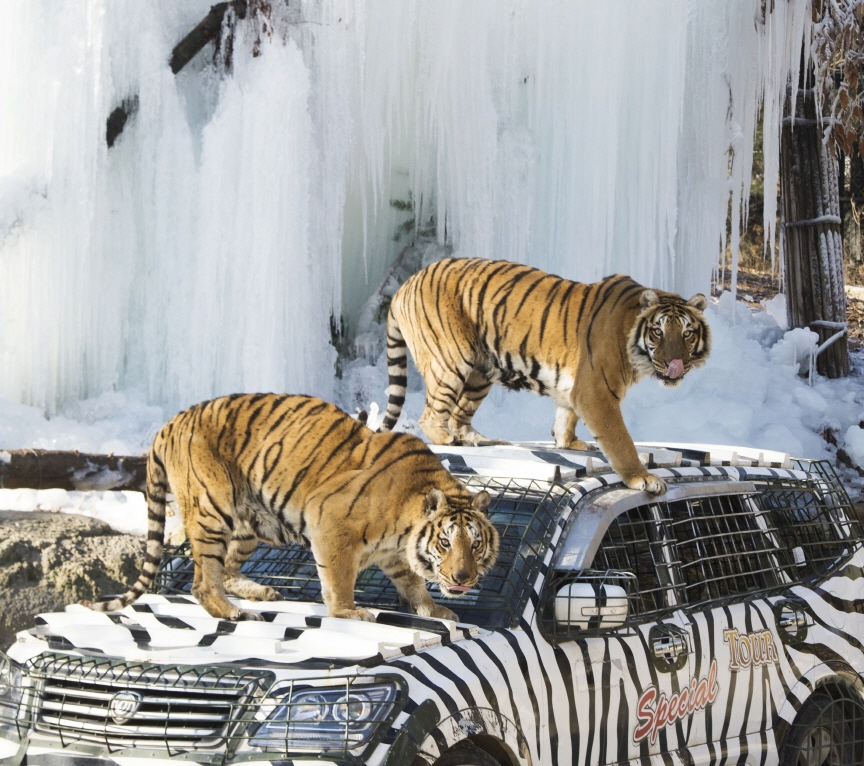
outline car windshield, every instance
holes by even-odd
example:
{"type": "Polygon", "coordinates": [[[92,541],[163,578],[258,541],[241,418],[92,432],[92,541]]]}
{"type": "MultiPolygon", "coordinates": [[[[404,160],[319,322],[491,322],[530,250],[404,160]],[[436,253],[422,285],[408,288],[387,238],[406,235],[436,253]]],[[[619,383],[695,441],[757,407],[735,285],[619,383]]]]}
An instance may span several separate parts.
{"type": "MultiPolygon", "coordinates": [[[[509,480],[505,481],[476,477],[461,477],[473,492],[485,488],[492,495],[489,516],[501,535],[500,553],[495,565],[470,592],[456,599],[443,597],[436,584],[426,584],[433,599],[457,613],[461,621],[489,628],[512,626],[521,615],[545,556],[561,510],[570,501],[571,495],[561,486],[545,482],[509,480]]],[[[286,600],[322,602],[321,589],[311,549],[299,546],[272,546],[261,544],[243,566],[241,571],[252,580],[276,588],[286,600]]],[[[153,590],[164,595],[187,593],[191,590],[193,570],[188,543],[175,547],[167,546],[153,590]]],[[[360,605],[406,612],[391,581],[374,565],[359,574],[355,588],[355,602],[360,605]]]]}

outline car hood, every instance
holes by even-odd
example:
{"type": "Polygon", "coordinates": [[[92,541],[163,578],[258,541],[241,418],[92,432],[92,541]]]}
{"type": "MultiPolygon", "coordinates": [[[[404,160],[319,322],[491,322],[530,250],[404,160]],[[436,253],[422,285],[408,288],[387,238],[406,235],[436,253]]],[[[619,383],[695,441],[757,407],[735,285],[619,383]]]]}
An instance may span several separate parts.
{"type": "Polygon", "coordinates": [[[69,605],[64,612],[38,614],[35,627],[21,632],[8,654],[21,663],[45,651],[66,651],[145,662],[198,665],[285,666],[300,670],[337,670],[354,666],[371,667],[386,660],[442,644],[463,640],[480,632],[477,627],[371,608],[377,619],[375,623],[328,617],[325,605],[306,602],[254,602],[230,599],[244,610],[260,612],[265,621],[230,622],[212,617],[190,596],[164,596],[147,594],[121,611],[105,614],[80,605],[69,605]]]}

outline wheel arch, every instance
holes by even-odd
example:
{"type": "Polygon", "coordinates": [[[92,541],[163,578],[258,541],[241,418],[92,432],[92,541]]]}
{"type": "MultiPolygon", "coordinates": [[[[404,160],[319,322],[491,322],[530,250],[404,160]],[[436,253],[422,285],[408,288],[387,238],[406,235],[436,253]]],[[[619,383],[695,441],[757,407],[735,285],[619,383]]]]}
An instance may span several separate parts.
{"type": "Polygon", "coordinates": [[[775,740],[779,749],[801,709],[814,694],[821,692],[826,693],[834,699],[847,698],[856,698],[864,706],[864,682],[851,666],[841,660],[830,660],[813,667],[807,673],[800,677],[797,683],[791,687],[784,703],[778,711],[774,730],[775,740]]]}
{"type": "Polygon", "coordinates": [[[468,743],[487,753],[503,766],[532,766],[530,750],[521,729],[512,721],[491,708],[480,708],[476,707],[463,710],[439,722],[434,732],[429,733],[419,750],[425,754],[438,753],[438,757],[453,748],[468,743]],[[441,743],[446,743],[446,747],[441,747],[441,743]]]}

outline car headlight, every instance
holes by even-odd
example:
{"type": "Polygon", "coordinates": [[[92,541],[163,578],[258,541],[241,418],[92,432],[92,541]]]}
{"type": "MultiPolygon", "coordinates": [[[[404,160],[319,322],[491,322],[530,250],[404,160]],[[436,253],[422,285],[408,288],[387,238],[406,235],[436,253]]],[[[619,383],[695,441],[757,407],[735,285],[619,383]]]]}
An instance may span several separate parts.
{"type": "Polygon", "coordinates": [[[277,699],[268,700],[264,707],[270,710],[265,720],[257,728],[250,741],[251,746],[269,750],[353,750],[366,744],[381,725],[390,721],[395,713],[399,687],[396,682],[362,684],[352,680],[338,686],[326,687],[290,687],[270,694],[277,699]]]}
{"type": "Polygon", "coordinates": [[[0,651],[0,729],[18,729],[18,716],[19,706],[23,697],[23,679],[22,666],[4,654],[0,651]]]}

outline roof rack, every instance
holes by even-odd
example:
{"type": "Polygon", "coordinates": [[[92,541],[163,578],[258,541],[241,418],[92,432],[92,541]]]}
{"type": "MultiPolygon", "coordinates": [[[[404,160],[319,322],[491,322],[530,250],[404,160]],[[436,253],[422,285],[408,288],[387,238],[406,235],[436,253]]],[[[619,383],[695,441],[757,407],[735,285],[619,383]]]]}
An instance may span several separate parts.
{"type": "MultiPolygon", "coordinates": [[[[552,442],[537,441],[480,447],[430,446],[446,467],[454,473],[492,477],[503,476],[544,481],[569,481],[590,475],[612,472],[611,465],[599,449],[582,451],[555,448],[552,442]]],[[[649,468],[667,468],[713,466],[728,466],[782,468],[793,468],[789,453],[740,447],[683,443],[637,442],[636,446],[641,462],[649,468]]]]}

